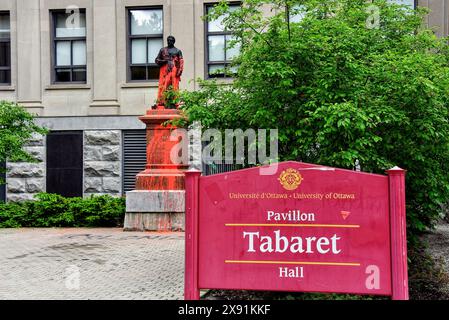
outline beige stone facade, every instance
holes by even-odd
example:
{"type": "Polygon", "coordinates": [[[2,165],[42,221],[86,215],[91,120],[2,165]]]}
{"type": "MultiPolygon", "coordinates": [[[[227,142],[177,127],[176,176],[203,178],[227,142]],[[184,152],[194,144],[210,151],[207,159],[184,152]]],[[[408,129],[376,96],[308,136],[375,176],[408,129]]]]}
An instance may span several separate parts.
{"type": "MultiPolygon", "coordinates": [[[[181,89],[193,89],[196,85],[194,79],[205,76],[204,59],[204,22],[202,18],[206,1],[201,0],[3,0],[0,3],[0,12],[8,12],[10,17],[11,59],[11,85],[0,85],[0,100],[16,101],[30,112],[38,115],[38,122],[51,130],[58,131],[82,131],[84,135],[83,148],[83,160],[82,195],[108,193],[122,196],[125,192],[123,188],[124,162],[122,136],[118,145],[120,157],[114,164],[114,170],[109,168],[112,164],[101,159],[88,159],[90,145],[85,137],[88,132],[116,132],[120,134],[127,130],[143,130],[143,124],[136,118],[145,112],[156,101],[158,80],[139,82],[127,82],[128,54],[127,10],[131,8],[144,8],[163,7],[163,38],[173,34],[177,40],[176,46],[184,52],[185,68],[181,85],[181,89]],[[86,83],[73,83],[56,84],[52,82],[53,55],[51,11],[64,10],[74,6],[85,10],[86,22],[86,83]],[[105,177],[93,177],[88,166],[91,162],[96,164],[98,172],[109,172],[105,177]],[[108,184],[102,183],[109,178],[108,184]]],[[[26,187],[28,177],[7,177],[6,198],[10,200],[30,199],[36,193],[48,189],[44,179],[48,171],[47,158],[48,150],[44,150],[40,164],[39,178],[44,180],[41,189],[32,190],[26,187]]],[[[24,166],[29,169],[36,164],[8,164],[9,171],[13,173],[24,166]]]]}
{"type": "MultiPolygon", "coordinates": [[[[153,81],[145,83],[128,83],[126,77],[127,59],[126,8],[141,6],[145,7],[162,6],[164,18],[164,38],[172,33],[177,39],[177,47],[182,49],[185,59],[185,72],[181,84],[182,88],[195,88],[194,79],[205,76],[205,56],[204,51],[205,41],[203,16],[205,0],[25,0],[1,0],[0,11],[9,11],[11,18],[11,86],[0,86],[0,99],[17,101],[32,112],[44,117],[107,115],[141,115],[148,106],[154,102],[156,96],[157,82],[153,81]],[[49,11],[55,9],[63,9],[74,5],[86,9],[87,31],[87,84],[52,85],[50,78],[51,63],[50,16],[49,11]]],[[[427,19],[438,35],[449,35],[449,0],[419,0],[418,4],[432,8],[432,12],[427,19]]]]}
{"type": "Polygon", "coordinates": [[[449,36],[449,0],[419,0],[417,5],[430,8],[431,12],[428,17],[426,22],[435,32],[439,36],[449,36]]]}
{"type": "Polygon", "coordinates": [[[12,77],[10,86],[0,88],[0,99],[17,101],[32,112],[45,117],[107,115],[140,115],[156,100],[157,88],[157,81],[151,81],[144,83],[129,83],[126,78],[127,58],[126,7],[142,7],[163,6],[164,22],[164,38],[171,34],[177,38],[176,46],[183,50],[185,61],[185,71],[181,84],[182,88],[195,88],[195,83],[190,81],[204,76],[204,23],[202,19],[205,1],[200,0],[27,0],[1,0],[0,11],[9,11],[11,18],[11,60],[12,77]],[[87,43],[87,84],[73,84],[55,85],[51,83],[51,63],[50,10],[66,8],[73,5],[86,9],[87,43]]]}
{"type": "MultiPolygon", "coordinates": [[[[182,89],[197,89],[195,79],[204,77],[206,72],[205,42],[205,22],[201,19],[205,12],[205,4],[212,4],[217,1],[199,0],[0,0],[0,12],[10,12],[11,62],[11,85],[0,85],[0,100],[8,100],[17,102],[31,112],[39,115],[39,122],[52,130],[77,130],[85,133],[103,130],[120,134],[122,130],[142,130],[143,126],[136,117],[143,114],[156,101],[158,81],[132,82],[127,81],[128,53],[127,9],[131,8],[146,7],[161,7],[163,11],[163,31],[164,41],[169,34],[177,38],[176,46],[182,50],[185,61],[185,69],[181,84],[182,89]],[[72,5],[85,10],[86,20],[86,83],[52,84],[52,34],[51,11],[59,9],[64,10],[72,5]]],[[[449,32],[449,0],[419,0],[418,5],[429,7],[432,11],[426,21],[439,36],[447,36],[449,32]]],[[[108,185],[98,185],[98,193],[110,190],[119,195],[124,193],[120,182],[123,172],[120,168],[123,164],[122,137],[117,145],[121,159],[114,159],[114,180],[108,179],[108,185]]],[[[22,198],[30,198],[30,191],[37,192],[39,188],[27,188],[17,180],[7,188],[7,198],[20,198],[17,194],[26,194],[22,198]]],[[[85,172],[83,179],[83,195],[94,193],[96,184],[85,172]]],[[[42,163],[46,163],[46,155],[43,151],[42,163]]],[[[90,161],[104,162],[101,157],[90,161]]],[[[84,140],[84,148],[90,148],[84,140]]],[[[84,149],[84,157],[89,153],[84,149]]],[[[39,177],[46,176],[43,172],[39,177]]],[[[41,185],[46,189],[43,181],[41,185]]]]}

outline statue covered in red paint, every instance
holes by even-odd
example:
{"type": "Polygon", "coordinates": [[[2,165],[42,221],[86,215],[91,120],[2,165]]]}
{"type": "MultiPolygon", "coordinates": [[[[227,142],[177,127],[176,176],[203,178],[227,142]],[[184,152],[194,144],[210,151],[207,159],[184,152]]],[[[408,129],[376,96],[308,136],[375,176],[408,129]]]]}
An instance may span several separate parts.
{"type": "Polygon", "coordinates": [[[171,89],[173,92],[177,92],[179,89],[179,82],[180,82],[184,67],[184,62],[182,53],[179,49],[174,46],[176,40],[173,36],[169,36],[167,39],[168,46],[161,49],[154,62],[160,66],[159,88],[158,92],[157,103],[158,108],[167,107],[166,96],[167,91],[171,89]]]}

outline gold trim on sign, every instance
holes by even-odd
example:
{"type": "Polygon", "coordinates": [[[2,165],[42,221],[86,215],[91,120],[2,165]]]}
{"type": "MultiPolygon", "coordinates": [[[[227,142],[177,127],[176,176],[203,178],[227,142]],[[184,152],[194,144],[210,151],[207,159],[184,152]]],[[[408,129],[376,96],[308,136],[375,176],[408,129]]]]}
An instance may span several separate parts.
{"type": "Polygon", "coordinates": [[[359,267],[361,263],[356,263],[350,262],[346,263],[332,262],[310,262],[288,261],[271,261],[249,260],[225,260],[225,263],[230,264],[279,264],[286,265],[284,264],[291,265],[313,265],[334,266],[355,266],[359,267]]]}
{"type": "Polygon", "coordinates": [[[265,224],[245,223],[228,223],[224,226],[231,227],[313,227],[334,228],[360,228],[360,225],[347,225],[325,224],[265,224]]]}

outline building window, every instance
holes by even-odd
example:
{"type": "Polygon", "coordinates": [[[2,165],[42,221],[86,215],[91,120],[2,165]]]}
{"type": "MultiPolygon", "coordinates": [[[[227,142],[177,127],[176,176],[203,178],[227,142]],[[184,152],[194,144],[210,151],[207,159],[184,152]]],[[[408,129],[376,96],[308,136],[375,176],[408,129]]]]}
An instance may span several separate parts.
{"type": "Polygon", "coordinates": [[[72,13],[67,13],[64,11],[52,11],[52,19],[53,53],[52,57],[53,65],[53,83],[86,83],[87,66],[86,51],[86,17],[84,9],[79,11],[79,18],[73,18],[72,13]]]}
{"type": "Polygon", "coordinates": [[[10,28],[10,16],[8,12],[0,12],[0,85],[11,85],[11,51],[10,28]]]}
{"type": "Polygon", "coordinates": [[[162,8],[133,8],[128,10],[128,81],[140,81],[157,80],[159,77],[159,66],[154,62],[160,50],[164,46],[163,37],[163,12],[162,8]]]}
{"type": "MultiPolygon", "coordinates": [[[[236,66],[231,66],[232,61],[240,52],[240,45],[236,44],[232,47],[229,46],[230,41],[235,41],[233,34],[224,27],[223,23],[224,15],[214,20],[209,19],[205,24],[207,44],[206,49],[206,73],[208,78],[212,78],[225,77],[237,72],[236,66]]],[[[236,10],[240,8],[240,4],[231,4],[229,6],[230,10],[236,10]]],[[[206,5],[206,11],[208,15],[213,8],[214,5],[206,5]]]]}
{"type": "Polygon", "coordinates": [[[416,6],[415,0],[389,0],[390,2],[395,3],[399,5],[404,5],[410,7],[412,9],[414,9],[416,6]]]}
{"type": "Polygon", "coordinates": [[[287,9],[288,11],[288,18],[290,23],[297,23],[301,22],[304,18],[306,14],[304,6],[300,5],[295,5],[287,9]]]}

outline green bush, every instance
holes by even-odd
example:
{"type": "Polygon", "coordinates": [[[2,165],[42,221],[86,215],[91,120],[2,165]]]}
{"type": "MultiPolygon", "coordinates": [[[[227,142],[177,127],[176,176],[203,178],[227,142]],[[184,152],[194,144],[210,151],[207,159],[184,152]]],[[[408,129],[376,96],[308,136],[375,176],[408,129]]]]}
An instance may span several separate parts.
{"type": "Polygon", "coordinates": [[[23,107],[13,102],[4,101],[0,101],[0,162],[11,161],[33,161],[33,157],[21,148],[35,134],[46,134],[47,130],[34,124],[34,116],[26,111],[23,107]]]}
{"type": "Polygon", "coordinates": [[[35,196],[36,201],[29,201],[18,203],[0,203],[0,228],[39,227],[121,227],[123,222],[125,210],[125,199],[108,196],[94,196],[85,199],[81,198],[67,198],[54,194],[41,193],[35,196]]]}
{"type": "MultiPolygon", "coordinates": [[[[34,134],[39,134],[43,135],[47,133],[47,130],[38,126],[34,122],[34,117],[18,104],[11,102],[0,100],[0,163],[3,163],[7,160],[11,162],[22,161],[27,161],[32,162],[36,159],[22,148],[28,140],[32,138],[34,134]]],[[[0,176],[0,185],[5,183],[4,179],[0,176]]],[[[4,168],[0,167],[0,174],[5,172],[4,168]]]]}
{"type": "Polygon", "coordinates": [[[217,7],[212,19],[226,12],[229,17],[224,20],[227,30],[232,31],[242,44],[241,55],[234,60],[240,66],[232,84],[227,86],[211,81],[202,82],[198,91],[182,93],[183,109],[189,121],[201,121],[203,128],[230,129],[279,129],[279,161],[293,160],[351,169],[359,166],[363,172],[382,173],[396,165],[407,170],[407,217],[409,240],[416,240],[416,235],[433,226],[442,215],[442,206],[449,201],[449,47],[447,38],[438,39],[433,31],[422,25],[428,10],[420,7],[414,11],[380,0],[374,2],[380,11],[380,25],[375,28],[366,28],[371,14],[366,0],[243,0],[242,9],[229,12],[225,1],[217,7]],[[286,8],[293,8],[301,4],[306,16],[297,24],[286,18],[286,8]],[[266,4],[274,8],[271,15],[264,15],[266,4]]]}

